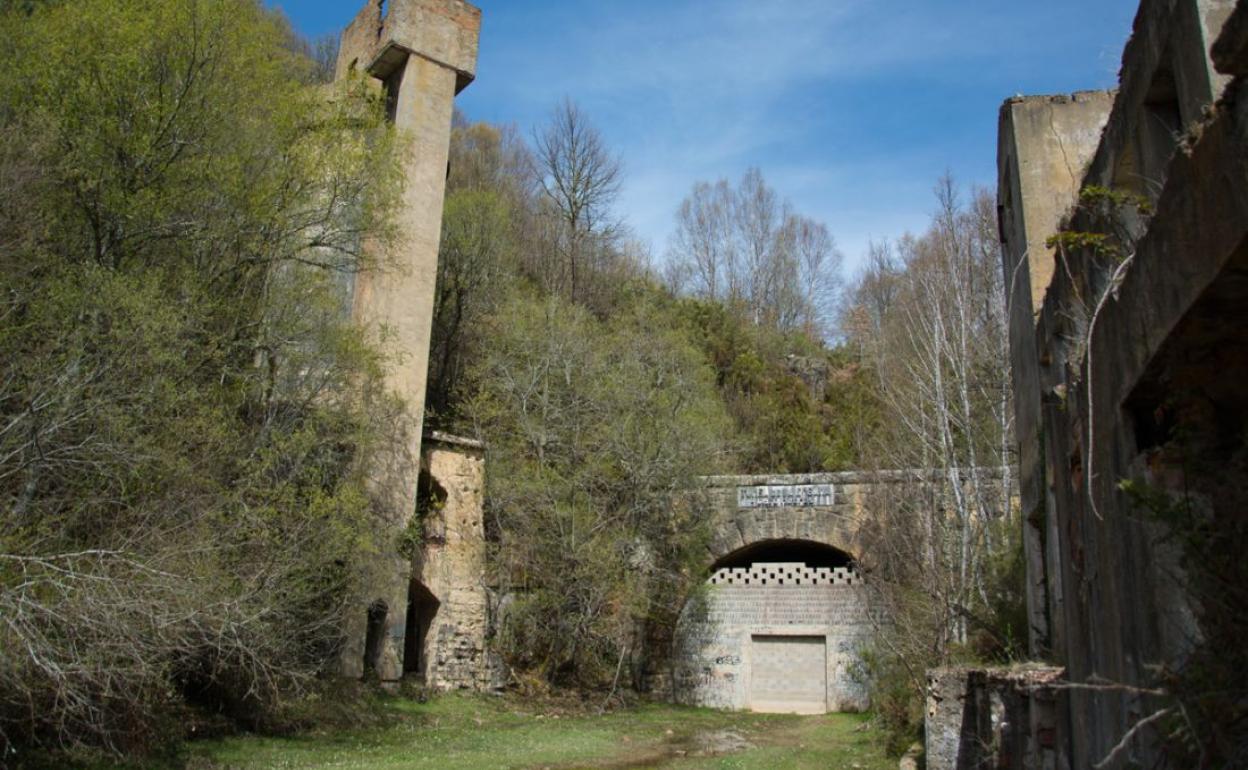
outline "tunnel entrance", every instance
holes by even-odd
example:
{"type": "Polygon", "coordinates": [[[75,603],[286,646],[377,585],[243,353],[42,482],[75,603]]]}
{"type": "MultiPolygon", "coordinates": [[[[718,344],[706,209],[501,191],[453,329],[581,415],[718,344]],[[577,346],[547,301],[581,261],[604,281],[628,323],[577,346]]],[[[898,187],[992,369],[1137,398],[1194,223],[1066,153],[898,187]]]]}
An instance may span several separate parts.
{"type": "Polygon", "coordinates": [[[795,539],[771,539],[752,543],[725,555],[710,565],[704,590],[688,603],[677,624],[674,691],[676,700],[693,705],[764,712],[815,713],[864,709],[867,704],[862,678],[858,676],[860,649],[870,635],[864,587],[851,555],[825,542],[795,539]]]}
{"type": "Polygon", "coordinates": [[[848,554],[830,545],[808,540],[777,539],[761,541],[748,545],[722,557],[711,566],[710,573],[725,568],[747,568],[756,563],[802,563],[809,568],[849,568],[853,566],[853,560],[848,554]]]}

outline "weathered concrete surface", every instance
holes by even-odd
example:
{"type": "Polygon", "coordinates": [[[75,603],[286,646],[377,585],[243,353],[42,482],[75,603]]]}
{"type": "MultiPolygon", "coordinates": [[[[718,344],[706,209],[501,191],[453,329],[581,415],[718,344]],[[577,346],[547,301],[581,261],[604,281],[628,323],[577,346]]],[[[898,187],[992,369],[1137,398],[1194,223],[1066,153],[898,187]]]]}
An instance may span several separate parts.
{"type": "MultiPolygon", "coordinates": [[[[1156,665],[1179,666],[1201,637],[1177,556],[1162,527],[1137,511],[1119,485],[1129,479],[1164,488],[1179,478],[1183,458],[1171,458],[1172,418],[1183,422],[1182,442],[1214,453],[1201,460],[1219,462],[1216,437],[1242,431],[1248,414],[1248,183],[1248,98],[1237,80],[1215,105],[1229,75],[1248,72],[1247,8],[1241,3],[1218,48],[1221,75],[1213,71],[1207,51],[1234,4],[1228,0],[1145,0],[1124,57],[1119,93],[1083,184],[1133,193],[1142,204],[1084,205],[1068,216],[1065,232],[1110,234],[1122,246],[1116,257],[1088,249],[1067,251],[1048,288],[1031,344],[1010,340],[1015,374],[1026,386],[1016,401],[1019,442],[1038,443],[1043,465],[1022,463],[1023,490],[1042,489],[1046,524],[1043,544],[1029,539],[1029,569],[1042,562],[1051,628],[1051,655],[1077,684],[1095,677],[1136,687],[1150,685],[1156,665]],[[1042,409],[1022,397],[1038,389],[1042,409]]],[[[1073,767],[1088,767],[1102,760],[1139,719],[1163,705],[1133,689],[1100,691],[1074,690],[1058,722],[1057,752],[1073,767]]],[[[1150,767],[1162,760],[1156,733],[1143,729],[1114,767],[1131,760],[1150,767]]]]}
{"type": "Polygon", "coordinates": [[[475,77],[481,19],[481,10],[461,0],[370,0],[342,33],[336,72],[341,79],[352,68],[361,69],[383,80],[398,70],[410,53],[425,59],[457,74],[456,94],[464,89],[475,77]]]}
{"type": "Polygon", "coordinates": [[[487,596],[484,582],[486,551],[483,517],[485,474],[484,446],[478,442],[434,432],[427,436],[423,462],[426,483],[431,487],[427,512],[422,511],[423,546],[413,557],[413,579],[439,603],[431,618],[416,617],[408,626],[408,632],[418,631],[417,643],[421,644],[419,673],[426,684],[437,689],[487,689],[492,679],[486,647],[487,619],[487,596]]]}
{"type": "Polygon", "coordinates": [[[1064,673],[1061,668],[1038,667],[1034,668],[945,668],[929,672],[925,732],[926,770],[995,770],[999,768],[1014,768],[1020,770],[1070,770],[1056,750],[1059,704],[1066,694],[1060,687],[1064,673]]]}
{"type": "Polygon", "coordinates": [[[999,170],[999,199],[1005,275],[1010,287],[1010,303],[1027,312],[1032,330],[1055,269],[1055,250],[1045,244],[1048,237],[1056,233],[1062,218],[1075,202],[1088,164],[1096,150],[1115,95],[1108,91],[1086,91],[1065,95],[1015,97],[1006,101],[1000,110],[998,158],[999,170]],[[1026,206],[1015,205],[1025,199],[1026,206]]]}
{"type": "Polygon", "coordinates": [[[1208,53],[1235,4],[1235,0],[1143,0],[1124,53],[1118,93],[1102,139],[1083,183],[1123,189],[1127,189],[1156,200],[1165,182],[1169,162],[1180,134],[1203,118],[1206,110],[1220,96],[1228,78],[1216,71],[1208,53]]]}
{"type": "Polygon", "coordinates": [[[1055,250],[1045,242],[1058,231],[1062,218],[1076,201],[1083,174],[1095,151],[1113,100],[1113,92],[1082,92],[1067,96],[1016,97],[1009,100],[1000,109],[998,159],[999,176],[998,207],[1011,349],[1014,353],[1012,371],[1020,472],[1020,500],[1029,560],[1027,595],[1030,645],[1034,655],[1042,655],[1051,646],[1043,550],[1046,534],[1039,430],[1041,401],[1035,351],[1035,323],[1056,268],[1055,250]]]}
{"type": "MultiPolygon", "coordinates": [[[[408,527],[415,512],[432,311],[454,96],[475,74],[480,18],[479,9],[459,0],[370,0],[343,33],[336,73],[341,80],[358,70],[382,83],[387,95],[390,117],[409,143],[403,162],[404,189],[393,248],[378,256],[381,267],[356,278],[353,315],[395,357],[386,377],[388,387],[405,400],[409,425],[404,426],[409,446],[382,466],[368,469],[374,492],[395,523],[395,540],[408,527]]],[[[341,660],[345,675],[358,675],[371,666],[382,680],[396,679],[403,671],[402,642],[410,572],[406,560],[393,553],[380,559],[373,608],[380,608],[385,631],[382,651],[365,654],[368,635],[363,617],[351,622],[341,660]]]]}

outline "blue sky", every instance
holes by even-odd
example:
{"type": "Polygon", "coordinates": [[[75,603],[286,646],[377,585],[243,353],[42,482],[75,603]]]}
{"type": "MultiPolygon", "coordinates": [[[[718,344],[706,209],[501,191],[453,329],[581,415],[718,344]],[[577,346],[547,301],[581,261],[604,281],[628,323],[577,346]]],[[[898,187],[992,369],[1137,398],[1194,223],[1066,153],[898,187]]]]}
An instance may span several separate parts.
{"type": "MultiPolygon", "coordinates": [[[[618,210],[660,258],[665,253],[676,207],[695,181],[737,176],[753,165],[802,213],[826,222],[853,266],[871,240],[923,229],[934,206],[931,187],[947,168],[964,184],[994,185],[997,109],[1011,95],[1113,87],[1138,0],[480,0],[484,18],[477,80],[459,98],[459,107],[472,119],[514,124],[527,134],[565,94],[580,103],[624,161],[626,178],[618,210]]],[[[343,27],[363,0],[275,0],[304,34],[315,36],[343,27]]]]}

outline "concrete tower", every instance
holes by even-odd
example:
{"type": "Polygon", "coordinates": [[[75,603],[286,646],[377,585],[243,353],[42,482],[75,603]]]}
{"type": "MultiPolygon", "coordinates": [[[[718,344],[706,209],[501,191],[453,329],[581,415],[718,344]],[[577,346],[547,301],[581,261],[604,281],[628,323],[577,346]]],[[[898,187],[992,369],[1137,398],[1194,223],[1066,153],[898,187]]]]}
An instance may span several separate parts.
{"type": "MultiPolygon", "coordinates": [[[[404,187],[395,245],[380,257],[383,268],[358,276],[352,310],[357,321],[374,333],[385,331],[384,346],[398,357],[387,372],[387,386],[406,401],[408,446],[396,462],[372,470],[374,489],[397,527],[393,541],[415,514],[432,316],[454,97],[474,79],[481,17],[479,9],[461,0],[370,0],[342,34],[336,75],[341,80],[357,70],[374,79],[386,95],[388,115],[408,141],[403,160],[404,187]]],[[[372,605],[352,621],[342,660],[344,674],[357,676],[370,668],[382,680],[398,679],[404,672],[404,653],[412,563],[396,552],[385,556],[372,605]]]]}

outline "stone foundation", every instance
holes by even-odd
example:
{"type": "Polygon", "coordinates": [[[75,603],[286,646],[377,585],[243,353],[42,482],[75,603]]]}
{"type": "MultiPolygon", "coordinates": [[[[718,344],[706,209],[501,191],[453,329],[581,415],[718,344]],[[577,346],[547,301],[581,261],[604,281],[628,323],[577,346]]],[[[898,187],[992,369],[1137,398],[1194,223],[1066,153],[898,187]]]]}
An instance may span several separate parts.
{"type": "Polygon", "coordinates": [[[418,616],[408,622],[408,630],[418,635],[409,650],[419,649],[419,659],[404,666],[408,675],[419,675],[427,686],[442,690],[457,689],[485,690],[492,682],[491,660],[486,648],[488,599],[484,579],[486,553],[483,523],[484,478],[484,447],[481,443],[434,432],[426,436],[421,490],[423,538],[424,544],[413,560],[412,612],[418,616]],[[431,618],[418,617],[422,606],[431,618]]]}
{"type": "Polygon", "coordinates": [[[995,770],[1002,767],[1023,770],[1070,770],[1068,759],[1059,752],[1056,740],[1059,710],[1058,703],[1065,693],[1056,686],[1063,678],[1063,669],[1042,667],[1022,669],[987,668],[981,669],[954,668],[929,671],[926,722],[926,770],[995,770]]]}

